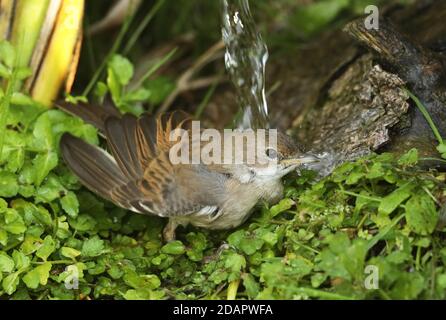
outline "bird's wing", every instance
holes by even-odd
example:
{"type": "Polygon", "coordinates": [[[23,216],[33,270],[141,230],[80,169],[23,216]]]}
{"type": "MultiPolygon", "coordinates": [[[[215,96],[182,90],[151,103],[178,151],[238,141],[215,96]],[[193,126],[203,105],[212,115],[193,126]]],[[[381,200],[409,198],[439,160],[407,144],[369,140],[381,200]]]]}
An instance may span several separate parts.
{"type": "Polygon", "coordinates": [[[179,111],[161,115],[156,117],[146,114],[139,118],[129,114],[124,115],[122,118],[110,117],[105,121],[104,129],[109,146],[113,155],[124,174],[132,179],[140,179],[148,167],[156,165],[158,163],[166,167],[163,174],[168,175],[173,173],[170,163],[164,154],[168,153],[174,142],[170,140],[170,135],[173,130],[178,129],[182,129],[187,130],[190,126],[191,119],[188,115],[179,111]]]}
{"type": "Polygon", "coordinates": [[[82,140],[67,133],[62,136],[60,144],[63,157],[65,161],[74,173],[78,176],[80,180],[86,187],[108,200],[117,203],[125,208],[128,207],[121,204],[126,197],[120,196],[124,193],[128,194],[132,193],[134,197],[141,197],[142,193],[132,186],[129,179],[123,173],[112,156],[100,148],[89,144],[82,140]],[[127,190],[123,189],[128,186],[127,190]]]}
{"type": "Polygon", "coordinates": [[[206,178],[207,172],[201,168],[185,165],[172,165],[169,159],[170,142],[169,135],[174,128],[188,127],[184,117],[179,114],[171,114],[153,118],[146,115],[139,119],[127,114],[120,119],[113,117],[108,118],[105,123],[105,131],[113,156],[99,148],[91,145],[76,137],[66,134],[62,137],[61,144],[62,153],[66,162],[85,186],[107,199],[124,208],[141,213],[149,213],[165,217],[183,215],[198,212],[204,208],[217,205],[215,195],[222,192],[222,184],[218,177],[206,178]]]}
{"type": "Polygon", "coordinates": [[[62,110],[72,115],[80,118],[86,122],[96,127],[103,136],[104,134],[104,125],[106,120],[110,117],[121,117],[121,113],[114,105],[110,98],[107,96],[104,101],[104,104],[100,106],[83,103],[74,104],[63,101],[58,101],[54,104],[62,110]]]}
{"type": "Polygon", "coordinates": [[[144,196],[140,198],[131,198],[131,206],[137,210],[149,212],[163,216],[183,215],[198,211],[214,203],[211,197],[203,197],[200,186],[190,188],[193,184],[203,178],[203,174],[198,175],[197,168],[186,165],[173,165],[169,158],[170,149],[177,140],[171,140],[171,135],[176,129],[191,130],[191,119],[187,114],[180,111],[156,116],[152,116],[145,114],[140,118],[127,114],[121,118],[111,117],[105,121],[105,131],[108,143],[112,153],[123,173],[132,181],[144,196]],[[188,186],[188,190],[184,190],[184,185],[188,186]],[[191,178],[184,180],[186,176],[191,178]]]}

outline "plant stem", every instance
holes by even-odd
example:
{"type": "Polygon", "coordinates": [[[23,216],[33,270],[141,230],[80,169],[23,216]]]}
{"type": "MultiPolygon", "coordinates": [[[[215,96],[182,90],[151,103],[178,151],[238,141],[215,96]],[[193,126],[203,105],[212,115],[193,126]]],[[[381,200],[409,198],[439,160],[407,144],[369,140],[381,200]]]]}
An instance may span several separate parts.
{"type": "Polygon", "coordinates": [[[76,261],[72,260],[53,260],[55,261],[38,262],[32,262],[32,264],[39,265],[43,264],[47,262],[48,262],[54,265],[59,264],[71,264],[69,265],[77,263],[76,261]]]}
{"type": "Polygon", "coordinates": [[[305,245],[298,241],[294,239],[291,240],[295,243],[295,244],[312,252],[318,254],[321,252],[317,250],[306,245],[305,245]]]}
{"type": "Polygon", "coordinates": [[[218,85],[218,82],[220,81],[215,81],[209,89],[206,94],[203,100],[200,104],[195,113],[195,118],[198,119],[200,118],[203,112],[207,106],[210,99],[213,95],[218,85]]]}
{"type": "Polygon", "coordinates": [[[129,28],[134,18],[134,15],[129,15],[126,19],[122,26],[117,38],[109,52],[106,57],[98,68],[90,81],[81,96],[87,96],[91,91],[98,80],[101,76],[108,63],[111,58],[119,49],[123,41],[123,39],[129,28]]]}
{"type": "Polygon", "coordinates": [[[165,0],[158,0],[157,2],[145,17],[143,21],[141,22],[136,30],[128,42],[123,51],[123,54],[126,55],[129,53],[137,41],[144,30],[165,2],[165,0]]]}
{"type": "Polygon", "coordinates": [[[392,299],[384,290],[380,289],[379,288],[379,292],[383,299],[388,300],[392,300],[392,299]]]}
{"type": "Polygon", "coordinates": [[[348,191],[344,190],[340,190],[341,193],[359,198],[376,202],[380,202],[383,201],[379,198],[372,197],[363,195],[348,191]]]}
{"type": "Polygon", "coordinates": [[[446,163],[446,160],[437,158],[421,158],[418,160],[423,161],[435,161],[439,162],[446,163]]]}
{"type": "Polygon", "coordinates": [[[427,110],[420,100],[413,94],[407,89],[405,89],[405,90],[413,101],[414,101],[416,105],[420,111],[423,115],[430,126],[435,136],[439,143],[439,144],[443,144],[444,142],[438,130],[438,129],[432,119],[427,110]]]}
{"type": "Polygon", "coordinates": [[[240,283],[240,279],[230,282],[227,291],[227,300],[236,300],[238,288],[240,283]]]}
{"type": "Polygon", "coordinates": [[[309,296],[319,298],[333,300],[354,300],[354,298],[338,294],[310,288],[299,288],[298,291],[309,296]]]}
{"type": "Polygon", "coordinates": [[[416,261],[415,266],[416,270],[419,271],[421,267],[420,258],[421,260],[421,246],[417,246],[416,258],[415,263],[416,261]]]}
{"type": "Polygon", "coordinates": [[[169,60],[172,58],[172,57],[176,52],[178,48],[175,48],[172,50],[165,56],[159,61],[152,66],[137,82],[133,87],[137,88],[141,87],[144,82],[150,77],[162,66],[169,60]]]}
{"type": "Polygon", "coordinates": [[[401,214],[401,215],[395,218],[392,222],[392,223],[387,226],[378,233],[375,237],[370,240],[368,245],[367,250],[369,250],[377,244],[380,240],[384,238],[391,229],[394,228],[405,215],[403,214],[401,214]]]}
{"type": "MultiPolygon", "coordinates": [[[[7,85],[6,92],[3,98],[0,103],[0,130],[5,130],[6,128],[7,121],[9,112],[10,103],[14,90],[14,89],[16,82],[16,73],[15,69],[12,73],[11,78],[8,80],[7,85]]],[[[5,135],[1,133],[0,138],[0,157],[1,159],[3,153],[4,139],[5,135]]]]}

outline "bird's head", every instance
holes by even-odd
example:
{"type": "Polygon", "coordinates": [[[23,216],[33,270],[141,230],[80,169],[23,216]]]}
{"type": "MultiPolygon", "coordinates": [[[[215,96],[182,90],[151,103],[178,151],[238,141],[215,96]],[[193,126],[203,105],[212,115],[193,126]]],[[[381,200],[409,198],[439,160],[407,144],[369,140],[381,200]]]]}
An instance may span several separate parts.
{"type": "MultiPolygon", "coordinates": [[[[257,161],[252,165],[247,164],[259,179],[278,179],[306,164],[317,162],[320,161],[316,156],[303,152],[301,147],[289,136],[283,133],[276,133],[275,143],[268,143],[259,150],[257,154],[257,161]]],[[[272,137],[268,134],[268,141],[270,142],[272,137]]]]}
{"type": "Polygon", "coordinates": [[[258,139],[262,135],[257,135],[254,143],[243,143],[243,148],[240,148],[240,143],[235,147],[236,151],[243,152],[243,163],[233,166],[234,173],[245,174],[247,166],[248,171],[259,180],[274,180],[279,179],[294,170],[303,165],[320,161],[317,157],[303,152],[301,147],[289,136],[283,133],[275,131],[265,130],[266,134],[265,139],[258,139]]]}

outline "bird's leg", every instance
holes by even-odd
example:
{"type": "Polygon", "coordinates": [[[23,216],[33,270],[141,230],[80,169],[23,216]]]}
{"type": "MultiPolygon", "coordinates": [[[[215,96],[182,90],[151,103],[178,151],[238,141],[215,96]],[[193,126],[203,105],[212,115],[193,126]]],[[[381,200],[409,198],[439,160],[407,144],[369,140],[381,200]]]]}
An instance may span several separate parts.
{"type": "Polygon", "coordinates": [[[163,237],[166,242],[170,242],[175,240],[176,238],[175,231],[178,225],[179,225],[174,219],[170,218],[167,223],[163,230],[163,237]]]}

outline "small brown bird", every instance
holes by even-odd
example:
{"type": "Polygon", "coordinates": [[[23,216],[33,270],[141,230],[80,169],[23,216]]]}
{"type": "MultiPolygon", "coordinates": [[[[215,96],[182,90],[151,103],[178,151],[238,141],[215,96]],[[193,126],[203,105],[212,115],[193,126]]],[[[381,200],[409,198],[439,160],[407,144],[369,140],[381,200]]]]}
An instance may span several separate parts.
{"type": "MultiPolygon", "coordinates": [[[[104,107],[92,107],[88,105],[76,105],[61,103],[60,107],[67,112],[78,116],[97,127],[102,135],[106,138],[111,154],[103,150],[67,133],[61,137],[61,151],[67,164],[85,186],[102,197],[123,208],[139,213],[169,218],[163,234],[166,241],[174,240],[176,226],[191,224],[195,226],[210,229],[227,229],[237,227],[248,218],[253,208],[261,200],[271,203],[280,200],[283,190],[281,178],[303,164],[316,161],[315,157],[304,154],[288,135],[278,133],[276,149],[265,146],[255,163],[221,164],[215,163],[181,164],[173,164],[169,156],[169,152],[175,142],[170,141],[170,136],[173,130],[181,128],[187,132],[191,130],[191,119],[184,112],[177,112],[156,116],[145,114],[138,118],[129,114],[122,115],[111,105],[104,107]]],[[[251,147],[244,145],[246,153],[252,153],[251,147]]]]}

